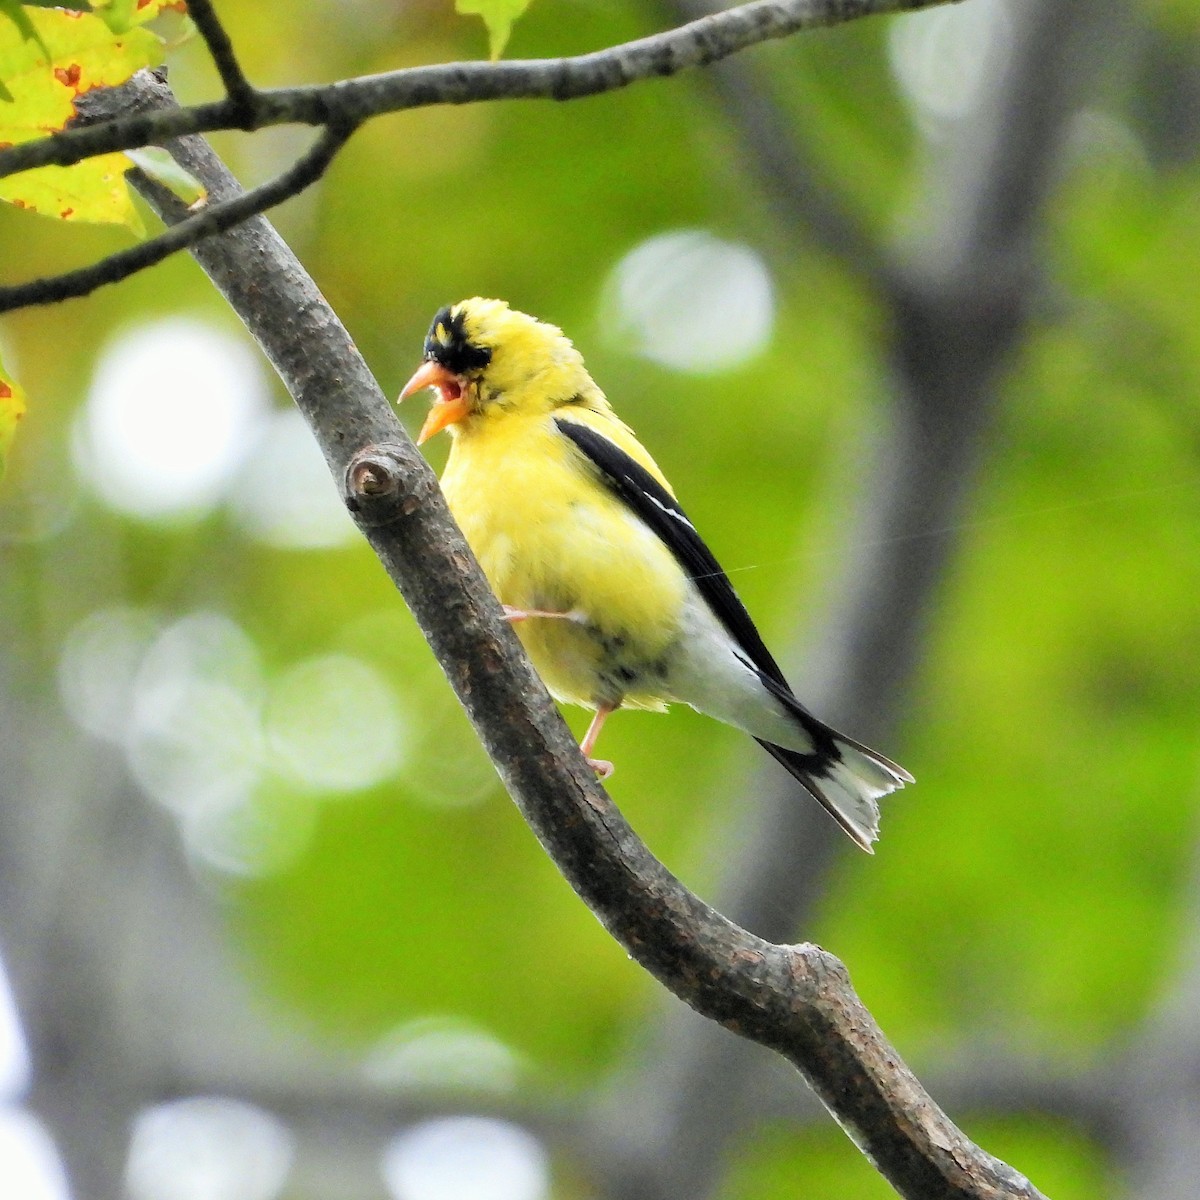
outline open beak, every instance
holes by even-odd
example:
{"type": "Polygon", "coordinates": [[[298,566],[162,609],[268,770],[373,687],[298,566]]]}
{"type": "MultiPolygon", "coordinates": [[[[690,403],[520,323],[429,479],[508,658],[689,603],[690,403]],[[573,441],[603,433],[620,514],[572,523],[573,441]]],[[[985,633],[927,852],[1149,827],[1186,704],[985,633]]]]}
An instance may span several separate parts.
{"type": "Polygon", "coordinates": [[[462,420],[468,415],[470,408],[465,381],[437,362],[429,361],[422,364],[401,391],[398,402],[425,388],[435,388],[438,394],[417,437],[417,445],[421,444],[445,428],[462,420]]]}

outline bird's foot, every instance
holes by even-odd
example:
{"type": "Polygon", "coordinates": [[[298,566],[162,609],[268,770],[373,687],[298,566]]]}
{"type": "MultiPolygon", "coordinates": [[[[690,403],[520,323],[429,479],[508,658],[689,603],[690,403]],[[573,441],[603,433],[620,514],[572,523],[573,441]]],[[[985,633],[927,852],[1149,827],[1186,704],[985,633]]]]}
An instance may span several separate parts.
{"type": "Polygon", "coordinates": [[[587,757],[586,760],[589,766],[595,771],[598,778],[602,780],[607,780],[614,772],[614,764],[610,761],[600,760],[587,757]]]}
{"type": "Polygon", "coordinates": [[[535,609],[522,609],[507,605],[502,605],[503,613],[506,620],[513,624],[532,618],[554,618],[568,620],[579,623],[583,623],[587,620],[585,614],[578,610],[571,610],[567,612],[559,612],[535,609]]]}

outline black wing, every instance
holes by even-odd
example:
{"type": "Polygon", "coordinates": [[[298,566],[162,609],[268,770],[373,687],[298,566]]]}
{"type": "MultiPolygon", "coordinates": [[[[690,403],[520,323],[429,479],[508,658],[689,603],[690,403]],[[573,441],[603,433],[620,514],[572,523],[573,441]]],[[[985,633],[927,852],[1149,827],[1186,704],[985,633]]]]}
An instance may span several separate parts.
{"type": "Polygon", "coordinates": [[[555,427],[577,447],[597,471],[605,484],[654,532],[675,557],[753,668],[791,697],[790,688],[725,573],[676,500],[645,468],[592,427],[565,418],[555,418],[555,427]]]}
{"type": "MultiPolygon", "coordinates": [[[[755,737],[837,821],[858,845],[870,852],[875,822],[864,823],[845,813],[835,797],[826,794],[826,779],[844,791],[853,791],[851,780],[862,783],[858,771],[845,769],[843,748],[856,751],[892,780],[886,791],[912,779],[903,769],[864,746],[833,731],[804,708],[793,693],[719,564],[673,496],[643,467],[592,427],[563,418],[555,418],[556,428],[578,448],[612,492],[652,530],[675,557],[733,640],[747,665],[758,673],[763,685],[796,720],[813,742],[810,752],[795,751],[755,737]]],[[[874,797],[868,795],[863,803],[875,810],[874,797]]]]}

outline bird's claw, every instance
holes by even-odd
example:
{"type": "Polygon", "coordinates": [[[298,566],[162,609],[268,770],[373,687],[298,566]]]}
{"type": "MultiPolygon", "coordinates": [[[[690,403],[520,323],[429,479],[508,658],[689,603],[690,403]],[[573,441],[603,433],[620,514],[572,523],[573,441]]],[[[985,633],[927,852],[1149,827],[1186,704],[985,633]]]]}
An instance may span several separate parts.
{"type": "Polygon", "coordinates": [[[610,761],[593,759],[587,756],[586,760],[588,764],[596,773],[597,777],[601,780],[607,780],[614,772],[614,764],[610,761]]]}

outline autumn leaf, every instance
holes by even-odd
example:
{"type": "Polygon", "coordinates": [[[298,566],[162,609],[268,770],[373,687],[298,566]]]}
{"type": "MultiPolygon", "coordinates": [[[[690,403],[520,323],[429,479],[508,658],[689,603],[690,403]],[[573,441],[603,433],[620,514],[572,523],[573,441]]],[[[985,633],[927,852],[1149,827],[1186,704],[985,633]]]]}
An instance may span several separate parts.
{"type": "Polygon", "coordinates": [[[124,176],[133,164],[129,157],[120,152],[93,157],[71,167],[47,166],[23,175],[0,180],[0,198],[20,207],[65,220],[79,220],[96,223],[121,224],[139,234],[144,233],[144,224],[134,204],[124,176]]]}
{"type": "MultiPolygon", "coordinates": [[[[36,40],[23,36],[14,22],[0,22],[0,80],[14,98],[10,104],[0,104],[0,147],[33,140],[63,127],[75,113],[75,98],[94,87],[119,85],[139,69],[160,63],[163,49],[158,38],[140,27],[116,34],[100,16],[71,10],[27,8],[23,10],[37,34],[36,40]]],[[[60,219],[123,224],[140,234],[142,226],[122,177],[131,164],[124,155],[109,155],[73,166],[41,168],[0,180],[0,199],[60,219]]]]}
{"type": "Polygon", "coordinates": [[[456,0],[456,9],[460,14],[481,16],[488,30],[491,60],[495,61],[502,55],[514,23],[527,9],[531,0],[456,0]]]}
{"type": "Polygon", "coordinates": [[[5,470],[8,454],[19,422],[26,410],[25,392],[0,363],[0,478],[2,478],[5,470]]]}

